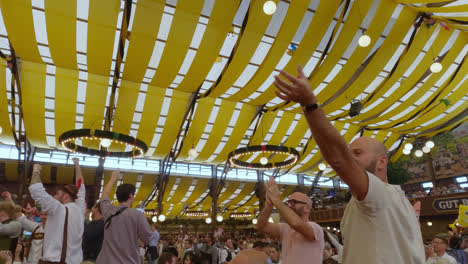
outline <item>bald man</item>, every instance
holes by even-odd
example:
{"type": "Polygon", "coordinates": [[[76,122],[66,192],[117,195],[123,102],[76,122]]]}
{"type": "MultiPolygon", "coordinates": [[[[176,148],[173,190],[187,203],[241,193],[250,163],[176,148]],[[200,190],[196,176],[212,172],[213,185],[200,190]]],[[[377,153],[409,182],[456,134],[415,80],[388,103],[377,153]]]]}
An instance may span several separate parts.
{"type": "Polygon", "coordinates": [[[298,66],[298,76],[296,77],[286,72],[281,72],[285,79],[275,76],[276,95],[284,100],[296,102],[301,105],[313,136],[325,159],[349,187],[353,196],[347,206],[341,223],[341,227],[344,240],[343,257],[343,263],[370,263],[375,264],[394,263],[417,264],[424,263],[425,259],[423,243],[419,225],[414,210],[399,186],[388,184],[387,175],[388,156],[384,145],[376,139],[362,137],[357,139],[348,146],[346,141],[329,121],[320,106],[308,79],[304,74],[301,66],[298,66]]]}
{"type": "Polygon", "coordinates": [[[272,176],[265,184],[266,194],[266,203],[258,218],[257,229],[270,235],[271,236],[281,240],[282,248],[281,254],[283,263],[294,263],[298,264],[302,263],[317,264],[322,264],[324,242],[324,234],[322,228],[316,223],[309,221],[309,217],[312,204],[311,199],[303,193],[299,192],[295,192],[290,196],[285,204],[281,201],[278,187],[272,176]],[[271,223],[267,222],[273,210],[273,206],[276,207],[280,215],[285,222],[279,224],[271,223]]]}

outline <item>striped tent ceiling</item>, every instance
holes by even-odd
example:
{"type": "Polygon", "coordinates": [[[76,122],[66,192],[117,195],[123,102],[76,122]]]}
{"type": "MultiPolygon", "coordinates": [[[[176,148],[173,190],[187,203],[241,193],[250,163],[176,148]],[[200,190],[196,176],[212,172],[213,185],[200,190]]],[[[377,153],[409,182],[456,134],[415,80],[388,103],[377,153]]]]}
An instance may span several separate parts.
{"type": "MultiPolygon", "coordinates": [[[[0,65],[0,124],[3,129],[0,139],[4,144],[14,144],[13,134],[23,126],[30,142],[39,148],[62,150],[57,138],[65,131],[80,128],[104,129],[106,108],[112,103],[112,81],[118,80],[111,130],[142,139],[150,147],[144,158],[161,160],[174,149],[178,152],[177,161],[206,164],[223,164],[231,150],[249,145],[269,144],[295,147],[303,155],[291,172],[311,174],[322,159],[298,105],[284,102],[274,95],[273,76],[283,69],[292,73],[301,63],[323,108],[335,126],[348,141],[362,134],[382,140],[390,150],[395,150],[394,158],[402,154],[399,147],[403,137],[429,137],[452,128],[467,120],[468,63],[465,59],[468,49],[468,1],[408,0],[393,1],[389,0],[313,0],[275,1],[278,9],[271,17],[263,12],[264,0],[133,0],[126,38],[120,38],[125,2],[113,0],[0,0],[0,50],[7,56],[12,55],[12,47],[20,60],[21,94],[11,92],[11,75],[6,62],[0,65]],[[12,102],[21,100],[23,123],[11,121],[12,102]],[[347,115],[353,98],[363,103],[361,114],[352,118],[347,115]],[[373,40],[368,47],[358,47],[358,40],[364,31],[373,40]],[[429,68],[436,59],[444,66],[441,72],[432,74],[429,68]],[[436,19],[431,27],[421,17],[423,11],[436,19]],[[124,46],[122,60],[118,59],[119,40],[124,46]],[[194,158],[187,154],[192,147],[198,152],[194,158]]],[[[184,193],[168,194],[172,202],[182,197],[184,193]]],[[[248,187],[238,185],[236,190],[249,194],[248,187]]],[[[189,179],[179,183],[187,188],[189,179]]],[[[259,160],[255,155],[247,161],[259,160]]],[[[234,188],[226,186],[232,194],[234,188]]]]}

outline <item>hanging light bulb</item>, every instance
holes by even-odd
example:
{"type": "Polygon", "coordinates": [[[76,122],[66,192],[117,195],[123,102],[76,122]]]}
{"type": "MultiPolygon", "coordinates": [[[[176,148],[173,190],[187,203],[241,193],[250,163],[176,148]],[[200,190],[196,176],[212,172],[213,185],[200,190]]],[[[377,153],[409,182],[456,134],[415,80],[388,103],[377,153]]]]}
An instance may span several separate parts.
{"type": "Polygon", "coordinates": [[[216,219],[218,222],[222,222],[223,221],[223,217],[220,215],[219,214],[216,218],[216,219]]]}
{"type": "Polygon", "coordinates": [[[320,171],[324,171],[326,169],[326,165],[324,163],[320,163],[318,166],[318,168],[320,171]]]}
{"type": "Polygon", "coordinates": [[[257,223],[257,219],[253,219],[252,222],[255,226],[257,223]]]}
{"type": "Polygon", "coordinates": [[[420,150],[416,150],[415,152],[415,156],[418,157],[422,157],[423,156],[423,152],[420,150]]]}
{"type": "Polygon", "coordinates": [[[158,219],[160,222],[164,222],[166,218],[165,215],[161,214],[162,215],[159,215],[158,219]]]}
{"type": "Polygon", "coordinates": [[[405,148],[406,149],[402,149],[404,150],[402,151],[404,155],[409,155],[411,152],[411,150],[409,150],[405,148]]]}
{"type": "Polygon", "coordinates": [[[191,158],[192,156],[192,158],[196,156],[198,154],[196,149],[195,148],[191,148],[188,153],[191,158]]]}
{"type": "Polygon", "coordinates": [[[365,34],[361,35],[358,41],[359,46],[363,47],[367,47],[371,43],[371,39],[369,35],[365,34]]]}
{"type": "Polygon", "coordinates": [[[273,218],[271,217],[269,217],[268,222],[270,223],[274,223],[273,218]]]}
{"type": "Polygon", "coordinates": [[[153,216],[152,218],[152,222],[155,222],[153,223],[157,222],[157,216],[153,216]]]}
{"type": "Polygon", "coordinates": [[[406,143],[404,147],[404,149],[410,150],[410,152],[413,148],[413,145],[410,143],[406,143]]]}
{"type": "Polygon", "coordinates": [[[442,69],[443,68],[441,63],[437,62],[434,62],[430,67],[431,72],[434,73],[439,73],[442,69]]]}
{"type": "Polygon", "coordinates": [[[102,139],[100,143],[102,147],[107,148],[111,145],[112,141],[109,139],[106,138],[102,139]]]}
{"type": "Polygon", "coordinates": [[[274,14],[277,8],[276,3],[273,1],[266,1],[263,6],[264,13],[268,15],[270,15],[274,14]]]}
{"type": "Polygon", "coordinates": [[[428,226],[432,226],[432,222],[430,221],[428,221],[427,224],[428,226]]]}
{"type": "Polygon", "coordinates": [[[260,162],[263,166],[264,165],[268,164],[268,160],[269,162],[268,158],[264,157],[263,156],[260,160],[260,162]]]}
{"type": "Polygon", "coordinates": [[[212,221],[213,220],[209,217],[205,219],[205,222],[208,224],[210,224],[212,221]]]}
{"type": "Polygon", "coordinates": [[[425,145],[426,146],[431,149],[435,146],[435,143],[432,141],[430,140],[426,142],[425,145]]]}
{"type": "Polygon", "coordinates": [[[422,148],[422,151],[425,153],[429,153],[431,150],[429,147],[425,146],[422,148]]]}

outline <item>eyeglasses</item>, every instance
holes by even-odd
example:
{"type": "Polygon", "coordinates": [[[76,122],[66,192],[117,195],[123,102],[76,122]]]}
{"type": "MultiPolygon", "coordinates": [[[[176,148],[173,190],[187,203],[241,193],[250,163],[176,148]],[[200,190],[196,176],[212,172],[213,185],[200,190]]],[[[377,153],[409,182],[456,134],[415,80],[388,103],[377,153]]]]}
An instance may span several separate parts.
{"type": "Polygon", "coordinates": [[[306,202],[300,201],[294,199],[290,199],[286,201],[285,204],[288,205],[290,204],[294,206],[296,204],[307,204],[306,202]]]}

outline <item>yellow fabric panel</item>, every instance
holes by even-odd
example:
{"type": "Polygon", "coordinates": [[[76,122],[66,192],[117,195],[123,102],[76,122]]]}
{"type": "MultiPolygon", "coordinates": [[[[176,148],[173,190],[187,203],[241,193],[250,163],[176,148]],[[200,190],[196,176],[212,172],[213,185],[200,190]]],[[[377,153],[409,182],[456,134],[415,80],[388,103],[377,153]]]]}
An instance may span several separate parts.
{"type": "Polygon", "coordinates": [[[287,112],[284,112],[282,117],[277,127],[268,144],[273,145],[279,145],[282,141],[284,137],[289,129],[295,117],[295,114],[287,112]]]}
{"type": "Polygon", "coordinates": [[[350,142],[359,131],[360,127],[356,125],[350,124],[347,130],[347,131],[344,136],[345,140],[349,143],[347,144],[352,143],[350,142]]]}
{"type": "Polygon", "coordinates": [[[468,120],[468,116],[467,116],[458,122],[452,125],[444,127],[443,128],[427,134],[423,134],[428,138],[432,137],[442,132],[450,131],[455,127],[461,124],[462,124],[468,120]]]}
{"type": "MultiPolygon", "coordinates": [[[[85,104],[83,118],[83,128],[98,129],[102,129],[103,122],[105,113],[105,105],[107,97],[108,89],[108,85],[109,77],[93,74],[88,73],[87,87],[86,90],[85,104]]],[[[83,140],[83,144],[90,147],[95,148],[99,148],[99,142],[92,142],[88,140],[83,140]]]]}
{"type": "MultiPolygon", "coordinates": [[[[113,125],[113,131],[124,134],[129,134],[131,126],[140,89],[140,84],[138,83],[125,80],[122,80],[120,87],[118,90],[118,98],[114,114],[113,125]]],[[[125,151],[125,145],[117,145],[115,144],[111,146],[111,151],[125,151]]]]}
{"type": "Polygon", "coordinates": [[[235,206],[254,191],[255,185],[257,183],[251,182],[246,182],[243,188],[239,194],[226,205],[229,206],[235,206]]]}
{"type": "Polygon", "coordinates": [[[137,204],[142,201],[148,196],[151,191],[156,179],[156,176],[158,175],[152,174],[144,174],[142,179],[140,187],[137,193],[136,192],[135,200],[137,203],[137,204]]]}
{"type": "Polygon", "coordinates": [[[183,204],[179,203],[175,204],[174,203],[171,211],[168,215],[169,216],[176,216],[180,213],[183,208],[183,204]]]}
{"type": "Polygon", "coordinates": [[[255,75],[250,79],[246,85],[235,94],[229,97],[228,99],[234,101],[239,101],[247,97],[256,91],[271,74],[282,57],[290,44],[301,22],[303,17],[307,10],[310,1],[291,1],[288,8],[287,13],[273,44],[269,50],[267,55],[255,73],[255,75]]]}
{"type": "Polygon", "coordinates": [[[170,176],[168,181],[166,187],[164,194],[163,200],[164,206],[167,203],[169,196],[172,190],[177,178],[176,176],[170,176]]]}
{"type": "Polygon", "coordinates": [[[203,35],[203,37],[194,59],[189,69],[181,83],[180,83],[176,89],[188,92],[193,92],[203,83],[205,78],[213,65],[225,40],[227,33],[232,29],[232,22],[238,8],[240,0],[232,0],[230,1],[215,1],[208,24],[203,35]]]}
{"type": "Polygon", "coordinates": [[[27,61],[23,61],[22,64],[21,74],[22,90],[22,105],[24,121],[24,126],[27,133],[28,140],[37,147],[47,148],[49,147],[47,143],[45,129],[45,95],[46,65],[27,61]]]}
{"type": "MultiPolygon", "coordinates": [[[[432,27],[428,29],[427,27],[421,27],[419,31],[416,34],[413,42],[410,48],[403,53],[400,57],[399,63],[391,77],[381,83],[378,88],[365,99],[362,107],[361,114],[348,120],[351,121],[364,120],[375,115],[378,112],[375,107],[372,111],[363,112],[364,108],[371,105],[377,100],[383,96],[396,82],[400,80],[401,76],[406,72],[410,65],[414,62],[421,51],[426,44],[428,40],[433,33],[436,27],[432,27]],[[368,98],[372,96],[369,100],[368,98]]],[[[390,107],[384,101],[381,105],[385,106],[383,109],[390,107]]]]}
{"type": "Polygon", "coordinates": [[[439,3],[444,1],[441,0],[398,0],[395,2],[402,3],[412,4],[417,3],[425,3],[423,4],[432,3],[439,3]]]}
{"type": "Polygon", "coordinates": [[[55,66],[73,69],[77,69],[76,42],[76,21],[77,5],[76,0],[63,1],[61,0],[44,0],[47,35],[51,56],[55,66]]]}
{"type": "Polygon", "coordinates": [[[301,155],[299,159],[296,164],[297,165],[301,163],[303,159],[305,159],[314,149],[317,146],[315,141],[313,137],[311,137],[306,145],[302,151],[300,151],[300,155],[301,155]]]}
{"type": "Polygon", "coordinates": [[[308,124],[304,116],[303,117],[302,115],[292,133],[283,145],[290,147],[294,147],[294,148],[298,146],[300,142],[304,137],[309,128],[308,124]]]}
{"type": "Polygon", "coordinates": [[[213,161],[212,163],[219,163],[224,162],[227,158],[228,154],[233,150],[237,148],[245,133],[248,128],[249,127],[256,110],[253,106],[246,104],[245,103],[242,107],[235,126],[231,134],[223,149],[213,161]]]}
{"type": "MultiPolygon", "coordinates": [[[[212,207],[212,200],[211,196],[207,196],[207,197],[202,204],[202,208],[201,210],[203,211],[207,211],[211,209],[212,207]]],[[[212,219],[213,221],[215,220],[213,219],[212,219]]]]}
{"type": "MultiPolygon", "coordinates": [[[[331,102],[322,108],[327,113],[331,113],[341,108],[350,102],[350,98],[355,98],[367,88],[375,79],[385,66],[381,61],[389,61],[399,47],[408,30],[412,25],[417,14],[409,9],[403,8],[399,16],[385,40],[372,59],[359,76],[344,92],[331,102]]],[[[350,80],[357,69],[365,59],[365,55],[364,51],[372,51],[372,44],[365,48],[362,48],[358,46],[348,62],[344,66],[338,74],[328,85],[328,87],[343,87],[346,82],[350,80]]],[[[378,39],[386,23],[373,23],[366,33],[371,35],[371,39],[375,40],[378,39]],[[381,25],[376,28],[372,27],[372,25],[381,25]]],[[[378,7],[381,12],[383,8],[386,11],[376,14],[374,19],[378,19],[383,15],[387,21],[394,9],[394,5],[387,7],[387,0],[378,7]]],[[[371,43],[376,43],[376,40],[371,43]]]]}
{"type": "Polygon", "coordinates": [[[297,169],[292,170],[297,173],[303,173],[313,171],[311,170],[315,169],[315,165],[319,165],[315,163],[317,163],[323,158],[321,154],[321,152],[316,152],[310,160],[299,168],[297,169]]]}
{"type": "Polygon", "coordinates": [[[190,186],[192,185],[193,179],[192,177],[181,177],[181,179],[177,188],[174,194],[167,202],[167,203],[172,204],[180,203],[180,202],[185,196],[190,186]]]}
{"type": "Polygon", "coordinates": [[[137,138],[141,140],[146,143],[149,148],[155,132],[165,94],[165,89],[149,86],[146,94],[144,106],[137,135],[137,138]]]}
{"type": "Polygon", "coordinates": [[[282,192],[280,198],[282,202],[285,199],[294,192],[297,186],[293,185],[286,185],[286,186],[282,192]]]}
{"type": "Polygon", "coordinates": [[[0,127],[2,128],[2,132],[0,134],[0,142],[11,145],[15,145],[15,142],[10,121],[10,117],[8,109],[8,101],[6,87],[6,77],[5,64],[0,62],[0,127]]]}
{"type": "MultiPolygon", "coordinates": [[[[351,10],[332,49],[320,66],[314,70],[310,77],[310,81],[311,87],[315,89],[328,75],[333,69],[342,57],[359,28],[363,18],[363,14],[367,13],[373,1],[366,0],[364,1],[358,1],[353,3],[351,10]]],[[[324,102],[328,95],[336,93],[341,87],[328,87],[316,95],[319,102],[324,102]]]]}
{"type": "Polygon", "coordinates": [[[15,1],[7,0],[0,0],[0,6],[5,26],[8,33],[8,39],[12,44],[17,55],[24,60],[27,60],[35,62],[42,62],[36,42],[32,10],[32,5],[30,0],[19,0],[15,1]]]}
{"type": "Polygon", "coordinates": [[[384,144],[387,149],[387,151],[391,148],[396,141],[400,140],[400,134],[396,133],[392,133],[385,142],[384,144]]]}
{"type": "Polygon", "coordinates": [[[51,166],[49,165],[42,165],[41,175],[41,179],[42,183],[51,183],[51,166]]]}
{"type": "Polygon", "coordinates": [[[168,38],[158,67],[155,75],[150,84],[164,88],[169,87],[177,75],[189,48],[205,1],[203,0],[193,0],[189,1],[178,1],[168,38]]]}
{"type": "Polygon", "coordinates": [[[241,183],[240,181],[230,181],[227,186],[224,192],[222,192],[218,199],[218,205],[227,199],[237,190],[241,183]]]}
{"type": "Polygon", "coordinates": [[[110,73],[110,69],[112,60],[112,56],[115,38],[117,19],[120,7],[120,2],[112,0],[101,0],[97,1],[89,1],[88,25],[87,46],[87,66],[88,72],[108,76],[110,73]]]}
{"type": "Polygon", "coordinates": [[[258,201],[259,201],[258,198],[255,194],[253,194],[249,201],[243,206],[250,208],[249,209],[253,207],[254,204],[258,201]]]}
{"type": "Polygon", "coordinates": [[[363,137],[372,137],[372,136],[374,132],[373,130],[364,130],[363,137]]]}
{"type": "Polygon", "coordinates": [[[140,82],[142,81],[151,58],[155,43],[157,38],[158,30],[160,25],[165,3],[165,0],[141,0],[137,2],[135,12],[131,34],[122,79],[129,80],[136,82],[140,82]]]}
{"type": "Polygon", "coordinates": [[[375,136],[374,138],[380,141],[380,142],[384,142],[385,139],[388,133],[388,131],[384,130],[380,130],[375,136]]]}
{"type": "MultiPolygon", "coordinates": [[[[339,7],[342,1],[334,0],[329,0],[325,1],[320,1],[319,5],[305,34],[300,44],[287,64],[284,68],[284,70],[290,73],[296,73],[297,65],[306,65],[308,61],[312,56],[327,30],[333,18],[333,15],[339,7]]],[[[275,93],[276,87],[272,84],[263,94],[249,103],[255,105],[262,105],[276,97],[275,93]]]]}
{"type": "Polygon", "coordinates": [[[17,163],[11,162],[5,162],[5,176],[7,181],[12,182],[16,182],[18,178],[17,163]]]}
{"type": "Polygon", "coordinates": [[[183,121],[184,116],[190,95],[190,94],[184,92],[174,91],[173,92],[169,109],[164,127],[158,146],[154,152],[153,157],[158,158],[163,158],[168,155],[179,133],[180,128],[183,121]]]}
{"type": "Polygon", "coordinates": [[[216,149],[224,135],[235,109],[236,103],[226,100],[222,100],[214,125],[210,134],[203,148],[200,153],[194,161],[201,162],[205,162],[213,153],[216,149]]]}
{"type": "Polygon", "coordinates": [[[178,160],[182,161],[187,159],[189,156],[188,154],[189,150],[197,145],[204,131],[210,116],[210,114],[213,110],[213,107],[215,102],[215,98],[206,97],[199,100],[197,105],[196,110],[191,122],[190,127],[183,143],[184,143],[178,157],[178,160]]]}
{"type": "MultiPolygon", "coordinates": [[[[235,52],[220,81],[212,90],[209,96],[214,97],[219,97],[233,85],[244,70],[255,52],[271,20],[272,16],[265,15],[263,9],[264,1],[260,0],[254,0],[250,2],[249,13],[249,18],[243,32],[238,41],[238,45],[235,52]]],[[[278,2],[277,0],[273,2],[278,2]]]]}
{"type": "Polygon", "coordinates": [[[452,6],[432,7],[414,7],[414,9],[420,12],[439,13],[453,13],[464,12],[468,12],[468,4],[463,4],[461,5],[452,6]]]}
{"type": "Polygon", "coordinates": [[[123,175],[123,183],[128,184],[126,183],[136,186],[136,184],[138,180],[139,174],[137,173],[124,172],[123,175]]]}
{"type": "Polygon", "coordinates": [[[87,85],[85,102],[84,115],[83,127],[86,128],[101,129],[104,117],[105,109],[106,97],[107,99],[108,85],[109,77],[93,74],[88,74],[88,78],[87,85]]]}
{"type": "Polygon", "coordinates": [[[82,177],[83,175],[84,183],[87,185],[94,185],[94,181],[96,176],[96,169],[85,168],[81,167],[82,177]]]}
{"type": "MultiPolygon", "coordinates": [[[[411,89],[417,84],[419,78],[428,70],[430,66],[433,62],[433,56],[429,51],[420,62],[419,64],[406,79],[388,98],[368,112],[372,112],[375,114],[379,113],[383,111],[392,105],[392,104],[403,96],[411,89]]],[[[451,35],[449,31],[441,30],[437,38],[437,41],[432,45],[437,47],[432,47],[434,54],[438,54],[441,49],[450,36],[451,35]]],[[[387,120],[387,118],[383,118],[380,116],[371,120],[373,123],[382,121],[387,120]]],[[[369,122],[365,122],[365,124],[369,124],[369,122]]],[[[435,82],[435,80],[432,81],[435,82]]]]}
{"type": "Polygon", "coordinates": [[[202,195],[207,189],[209,181],[208,179],[204,179],[198,178],[197,183],[191,194],[188,198],[184,203],[190,205],[202,195]]]}
{"type": "Polygon", "coordinates": [[[403,154],[402,152],[404,148],[402,147],[400,147],[396,153],[395,151],[395,154],[389,159],[393,162],[396,162],[403,154]]]}
{"type": "Polygon", "coordinates": [[[62,145],[58,141],[58,139],[62,133],[70,130],[75,129],[76,109],[76,104],[78,81],[78,71],[56,67],[55,80],[55,133],[57,144],[57,148],[63,149],[62,145]]]}
{"type": "MultiPolygon", "coordinates": [[[[384,114],[379,116],[378,120],[386,120],[400,113],[409,107],[413,105],[413,103],[419,100],[421,96],[431,89],[436,82],[442,77],[449,68],[448,64],[453,62],[468,41],[468,36],[465,34],[460,34],[452,47],[449,51],[447,55],[441,63],[446,64],[446,65],[440,73],[436,74],[432,74],[416,92],[398,106],[390,111],[384,114]]],[[[390,127],[403,121],[407,119],[415,114],[422,109],[427,106],[438,93],[434,93],[420,105],[408,113],[389,123],[377,127],[390,127]]],[[[443,85],[438,89],[449,91],[444,87],[449,83],[451,78],[449,77],[443,85]]],[[[453,76],[453,72],[451,76],[453,76]]]]}
{"type": "Polygon", "coordinates": [[[271,126],[277,115],[277,112],[274,112],[270,111],[263,114],[260,122],[257,127],[255,132],[251,138],[250,141],[249,145],[260,145],[262,144],[264,139],[269,131],[271,126]]]}
{"type": "Polygon", "coordinates": [[[74,168],[75,167],[70,167],[58,166],[57,168],[56,181],[57,183],[62,184],[73,184],[74,168]]]}

